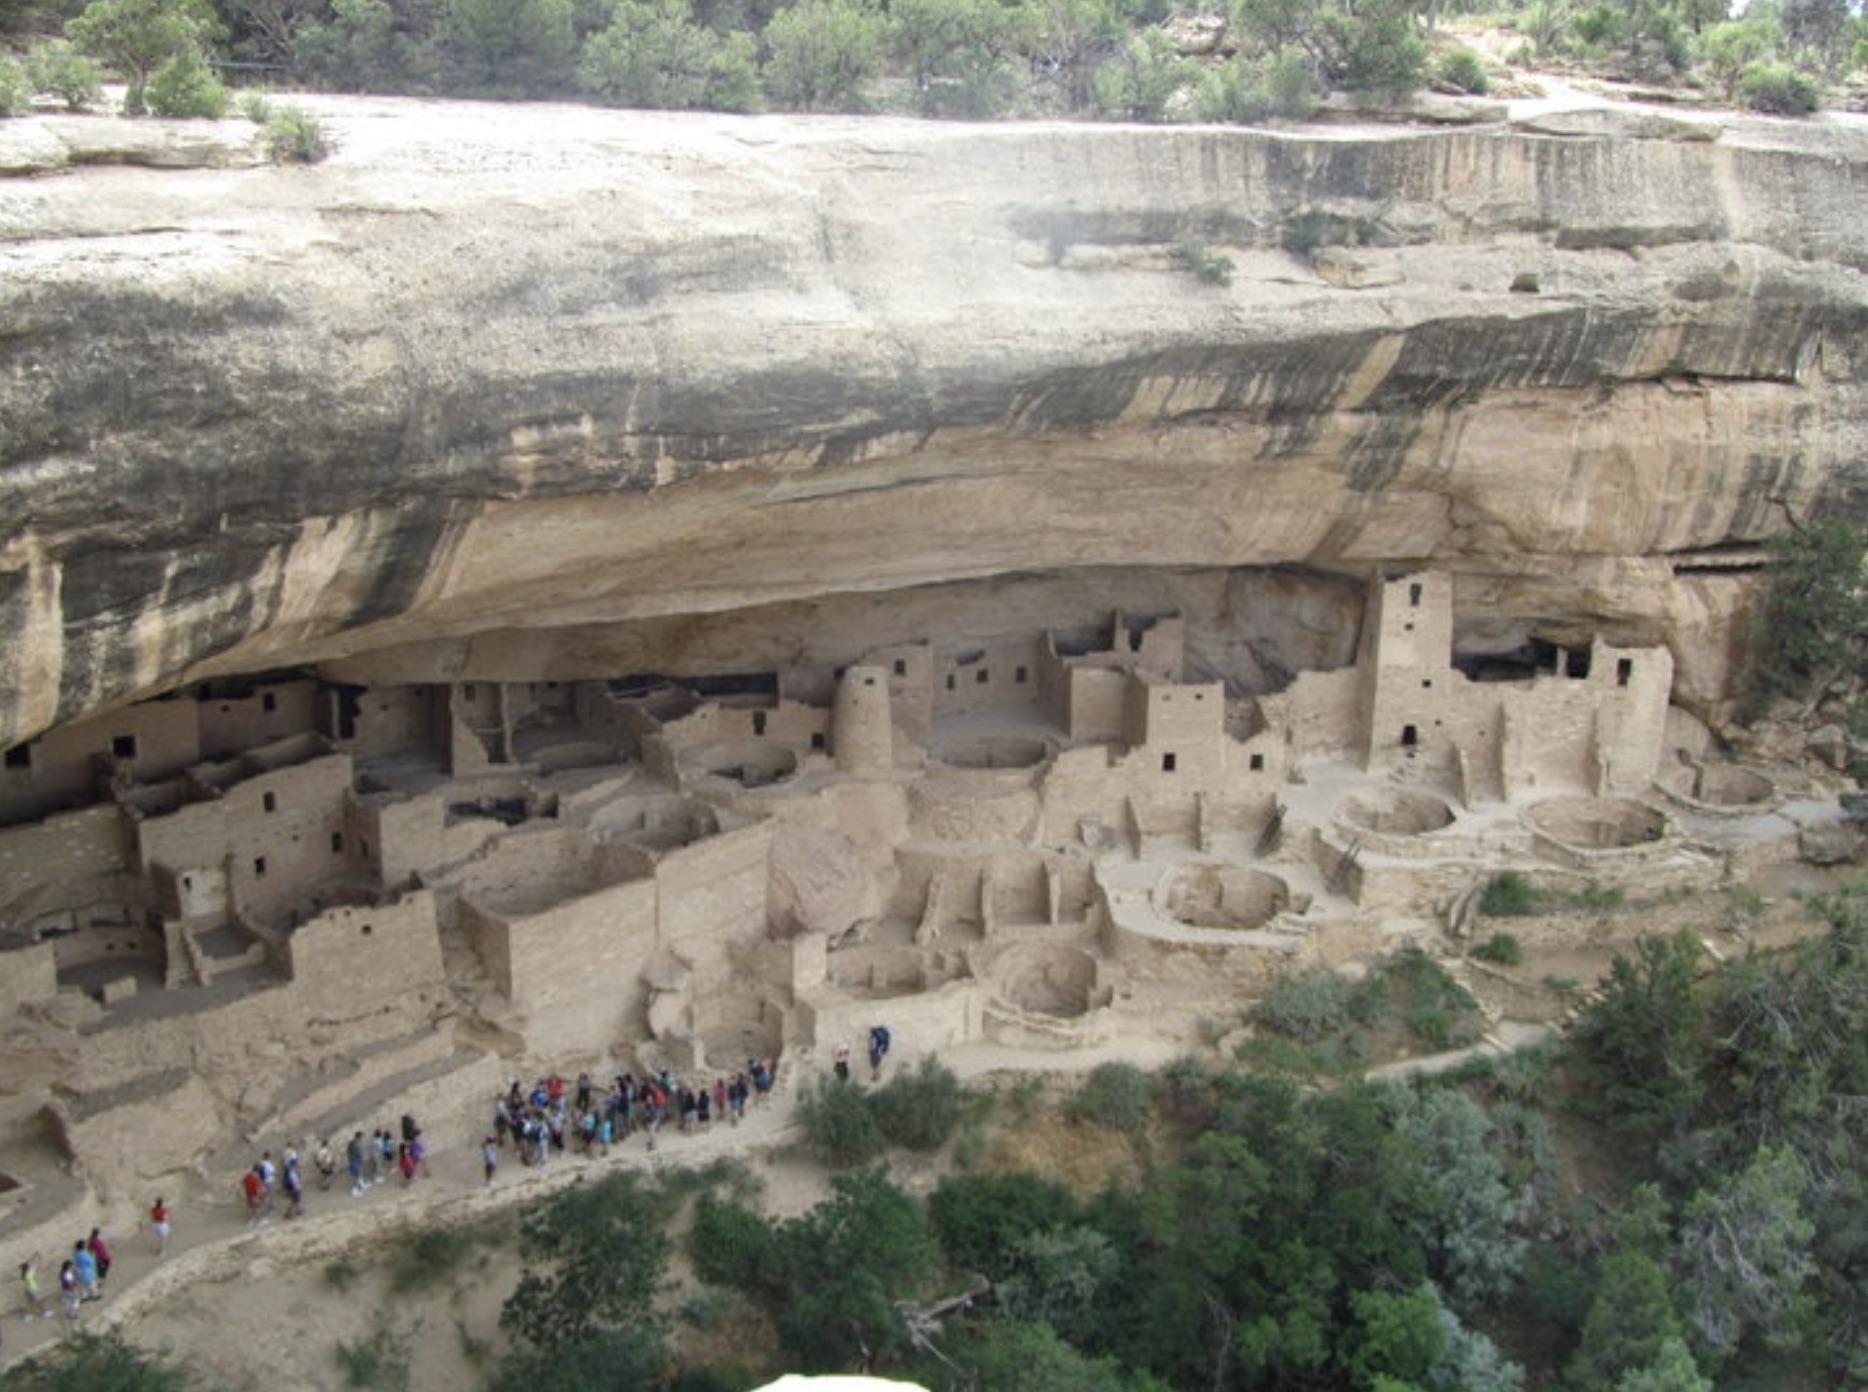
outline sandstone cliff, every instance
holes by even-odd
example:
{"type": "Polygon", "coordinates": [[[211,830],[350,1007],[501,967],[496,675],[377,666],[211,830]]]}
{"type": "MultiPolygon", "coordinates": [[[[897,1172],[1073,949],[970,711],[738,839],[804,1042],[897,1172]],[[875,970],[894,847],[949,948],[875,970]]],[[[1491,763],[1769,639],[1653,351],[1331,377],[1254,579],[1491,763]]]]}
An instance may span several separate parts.
{"type": "Polygon", "coordinates": [[[1837,116],[1812,124],[1522,114],[1467,126],[1255,130],[706,117],[382,101],[321,103],[342,147],[315,169],[258,165],[238,124],[168,136],[83,117],[0,122],[0,168],[31,174],[0,184],[1,745],[91,710],[206,676],[305,664],[373,680],[564,677],[638,671],[752,670],[776,657],[846,661],[868,643],[988,627],[1080,623],[1112,607],[1187,609],[1192,647],[1210,669],[1270,687],[1301,665],[1347,661],[1361,589],[1331,582],[1383,564],[1433,564],[1458,575],[1473,649],[1600,631],[1674,648],[1681,699],[1718,713],[1755,545],[1797,515],[1862,505],[1868,414],[1868,127],[1837,116]],[[1229,286],[1188,273],[1181,247],[1231,258],[1229,286]]]}

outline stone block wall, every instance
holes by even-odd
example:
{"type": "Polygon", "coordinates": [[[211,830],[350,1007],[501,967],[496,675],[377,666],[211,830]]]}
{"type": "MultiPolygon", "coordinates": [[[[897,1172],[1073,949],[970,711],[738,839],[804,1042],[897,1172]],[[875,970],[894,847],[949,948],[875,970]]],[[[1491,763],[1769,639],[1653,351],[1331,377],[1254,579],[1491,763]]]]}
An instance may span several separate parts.
{"type": "Polygon", "coordinates": [[[199,728],[193,701],[166,700],[141,703],[49,732],[45,736],[7,751],[0,765],[0,825],[40,817],[64,805],[92,801],[98,791],[99,769],[114,765],[136,782],[154,782],[174,775],[201,759],[199,728]]]}
{"type": "Polygon", "coordinates": [[[43,894],[47,886],[60,883],[83,884],[122,874],[131,868],[131,838],[125,817],[115,805],[100,805],[15,827],[0,829],[0,912],[12,912],[15,896],[59,898],[43,894]]]}
{"type": "Polygon", "coordinates": [[[265,685],[237,696],[218,696],[210,689],[194,704],[198,718],[200,758],[216,759],[240,753],[289,736],[307,734],[318,728],[320,696],[319,684],[309,681],[293,681],[265,685]]]}
{"type": "Polygon", "coordinates": [[[656,866],[655,881],[659,890],[658,933],[660,942],[690,961],[724,949],[728,943],[762,935],[766,925],[766,896],[773,825],[763,821],[668,852],[656,866]]]}
{"type": "Polygon", "coordinates": [[[434,894],[424,890],[406,894],[392,903],[369,906],[345,906],[329,909],[292,931],[287,943],[293,992],[299,1009],[312,1021],[341,1022],[374,1012],[388,1001],[403,1001],[418,1018],[422,994],[439,991],[444,982],[444,971],[436,925],[434,894]]]}
{"type": "Polygon", "coordinates": [[[1030,636],[996,637],[940,651],[932,663],[934,722],[984,709],[1030,703],[1035,714],[1039,708],[1038,674],[1042,649],[1040,641],[1030,636]]]}
{"type": "Polygon", "coordinates": [[[509,998],[524,1012],[527,1046],[541,1056],[603,1049],[623,1032],[627,1022],[639,1016],[644,990],[642,974],[656,948],[657,887],[652,880],[640,880],[609,887],[537,913],[505,920],[499,931],[477,933],[476,944],[484,952],[504,946],[506,961],[487,960],[488,971],[497,981],[510,983],[509,998]]]}

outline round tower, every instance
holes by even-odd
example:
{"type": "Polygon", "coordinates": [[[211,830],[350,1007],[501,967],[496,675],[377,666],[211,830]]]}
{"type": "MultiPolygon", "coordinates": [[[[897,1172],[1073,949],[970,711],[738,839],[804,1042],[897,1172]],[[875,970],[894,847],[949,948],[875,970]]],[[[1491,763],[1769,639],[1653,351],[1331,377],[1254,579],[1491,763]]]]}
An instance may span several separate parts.
{"type": "Polygon", "coordinates": [[[854,665],[847,668],[837,688],[832,723],[832,750],[839,770],[859,776],[882,777],[891,773],[893,766],[893,737],[887,669],[880,666],[854,665]]]}

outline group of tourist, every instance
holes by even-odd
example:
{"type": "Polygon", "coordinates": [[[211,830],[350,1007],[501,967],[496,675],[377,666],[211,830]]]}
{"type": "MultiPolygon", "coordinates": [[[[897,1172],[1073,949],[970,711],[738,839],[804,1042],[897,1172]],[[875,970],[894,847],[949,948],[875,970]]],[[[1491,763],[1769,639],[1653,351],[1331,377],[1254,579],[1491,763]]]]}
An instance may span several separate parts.
{"type": "MultiPolygon", "coordinates": [[[[405,1113],[400,1122],[400,1140],[387,1126],[374,1128],[367,1139],[360,1130],[353,1133],[345,1148],[345,1168],[350,1180],[350,1197],[355,1197],[399,1174],[406,1189],[416,1178],[429,1175],[429,1153],[424,1133],[412,1115],[405,1113]]],[[[328,1189],[337,1164],[326,1140],[321,1145],[317,1160],[321,1189],[328,1189]]]]}
{"type": "Polygon", "coordinates": [[[749,1105],[763,1105],[776,1082],[776,1060],[753,1058],[740,1071],[693,1083],[675,1076],[670,1068],[638,1078],[632,1073],[617,1074],[601,1092],[588,1073],[580,1073],[572,1086],[556,1074],[538,1080],[529,1090],[517,1079],[494,1101],[493,1130],[481,1143],[485,1181],[489,1186],[495,1178],[500,1153],[511,1143],[525,1166],[547,1166],[554,1151],[606,1156],[632,1132],[643,1132],[652,1151],[662,1126],[672,1119],[684,1135],[707,1130],[719,1119],[737,1127],[749,1105]]]}
{"type": "MultiPolygon", "coordinates": [[[[58,1275],[59,1298],[65,1317],[74,1321],[79,1318],[83,1303],[103,1299],[106,1281],[112,1265],[112,1253],[99,1228],[93,1227],[88,1236],[77,1240],[70,1255],[62,1261],[58,1275]]],[[[53,1318],[53,1312],[45,1309],[46,1295],[40,1283],[36,1255],[20,1263],[18,1274],[24,1300],[24,1317],[30,1319],[40,1317],[53,1318]]]]}

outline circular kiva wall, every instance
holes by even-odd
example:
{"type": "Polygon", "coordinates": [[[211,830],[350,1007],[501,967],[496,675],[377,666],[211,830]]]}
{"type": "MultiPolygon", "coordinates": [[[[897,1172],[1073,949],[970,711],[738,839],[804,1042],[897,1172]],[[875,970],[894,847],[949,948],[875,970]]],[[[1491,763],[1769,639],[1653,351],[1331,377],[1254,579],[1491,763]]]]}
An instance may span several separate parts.
{"type": "Polygon", "coordinates": [[[1584,850],[1620,850],[1660,841],[1666,833],[1666,819],[1660,811],[1631,800],[1575,797],[1555,799],[1537,804],[1526,813],[1526,819],[1537,831],[1562,844],[1584,850]]]}
{"type": "Polygon", "coordinates": [[[1454,822],[1454,812],[1444,801],[1430,795],[1409,790],[1385,788],[1358,794],[1344,801],[1337,815],[1346,824],[1357,829],[1395,836],[1417,836],[1445,828],[1454,822]]]}
{"type": "Polygon", "coordinates": [[[954,739],[940,744],[934,751],[935,760],[950,768],[967,770],[1033,769],[1051,756],[1051,748],[1045,740],[1029,736],[1003,735],[954,739]]]}
{"type": "Polygon", "coordinates": [[[1003,1001],[1023,1012],[1060,1019],[1076,1019],[1088,1013],[1097,1002],[1097,960],[1085,950],[1064,944],[1033,943],[1016,946],[1003,953],[994,966],[996,993],[1003,1001]]]}
{"type": "Polygon", "coordinates": [[[1157,908],[1168,917],[1191,927],[1227,930],[1250,930],[1259,928],[1285,910],[1291,897],[1287,883],[1276,875],[1246,867],[1188,863],[1170,870],[1157,889],[1157,908]]]}
{"type": "Polygon", "coordinates": [[[797,756],[789,747],[765,741],[746,740],[729,742],[707,747],[699,753],[697,762],[709,773],[749,788],[763,787],[779,782],[793,774],[797,767],[797,756]]]}

